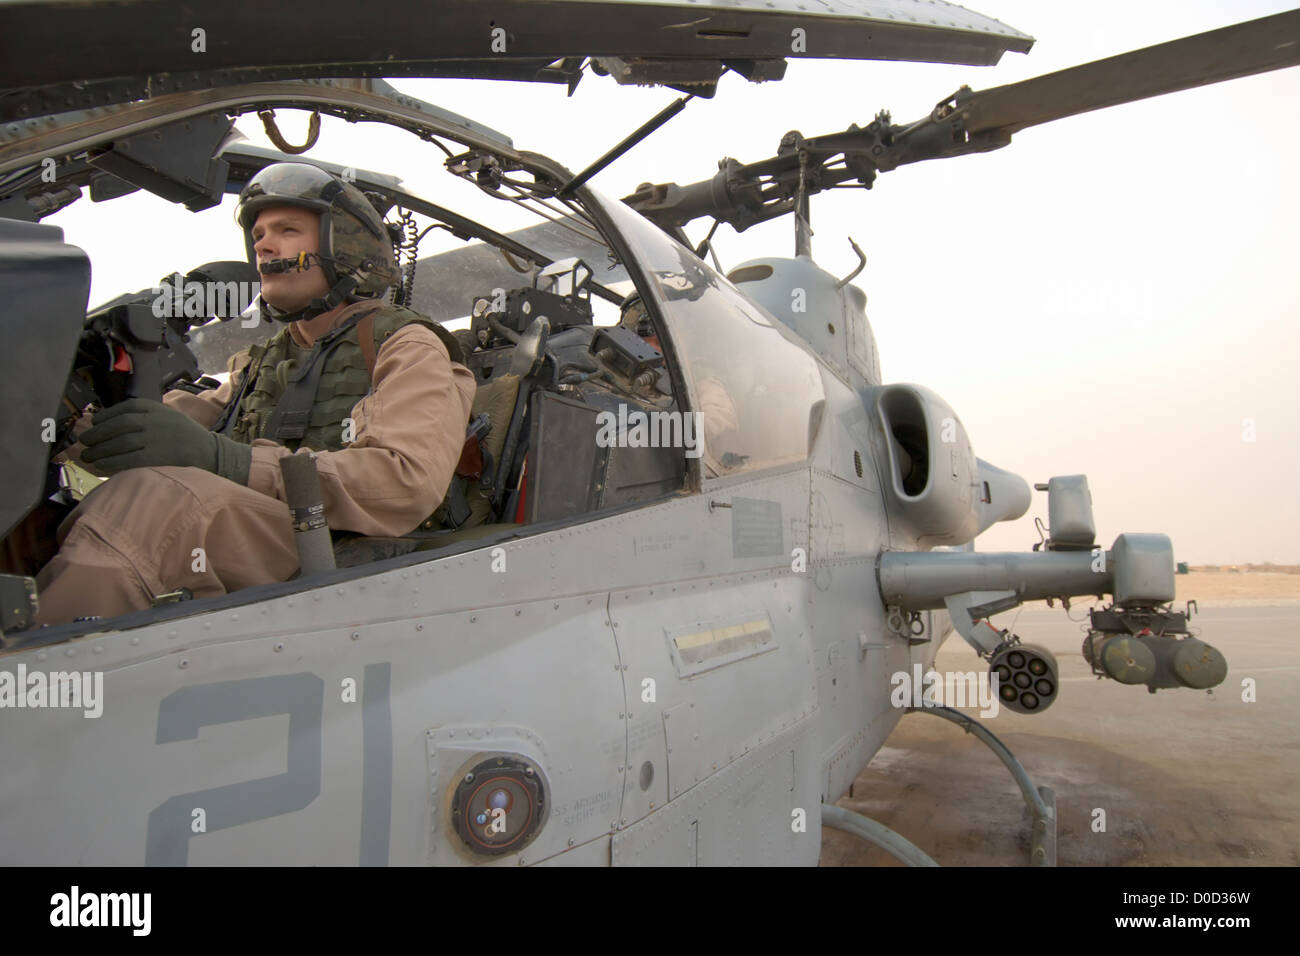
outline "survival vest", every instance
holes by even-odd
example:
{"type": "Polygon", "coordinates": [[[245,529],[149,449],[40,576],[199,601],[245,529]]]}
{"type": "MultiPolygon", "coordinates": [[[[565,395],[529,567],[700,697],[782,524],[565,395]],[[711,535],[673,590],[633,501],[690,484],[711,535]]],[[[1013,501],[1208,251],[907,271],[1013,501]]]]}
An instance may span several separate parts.
{"type": "MultiPolygon", "coordinates": [[[[351,442],[353,436],[344,431],[346,422],[356,404],[370,391],[377,352],[387,338],[409,323],[420,323],[434,332],[445,345],[453,362],[465,364],[460,343],[444,327],[417,313],[400,306],[378,304],[361,310],[316,341],[304,357],[297,358],[287,324],[266,342],[250,347],[250,360],[242,372],[232,398],[211,430],[248,445],[260,437],[272,440],[295,451],[304,446],[316,451],[337,451],[351,442]]],[[[453,484],[437,511],[417,526],[424,529],[461,524],[467,511],[462,484],[454,474],[453,484]]]]}
{"type": "Polygon", "coordinates": [[[315,342],[304,358],[295,359],[287,324],[266,342],[253,346],[231,401],[212,430],[245,444],[259,438],[270,439],[295,451],[302,446],[318,451],[339,451],[353,438],[344,429],[353,408],[370,392],[375,357],[384,340],[406,325],[418,322],[435,333],[447,348],[453,362],[464,363],[463,353],[456,339],[440,325],[404,307],[380,304],[362,309],[315,342]]]}

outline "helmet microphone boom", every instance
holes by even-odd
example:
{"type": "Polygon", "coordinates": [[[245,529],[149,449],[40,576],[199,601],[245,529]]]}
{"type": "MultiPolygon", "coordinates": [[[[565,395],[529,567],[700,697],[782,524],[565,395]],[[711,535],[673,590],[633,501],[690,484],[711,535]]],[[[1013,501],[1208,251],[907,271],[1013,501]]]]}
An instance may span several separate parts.
{"type": "Polygon", "coordinates": [[[295,257],[268,260],[257,265],[258,271],[264,275],[306,271],[320,262],[321,258],[318,254],[304,252],[295,257]]]}

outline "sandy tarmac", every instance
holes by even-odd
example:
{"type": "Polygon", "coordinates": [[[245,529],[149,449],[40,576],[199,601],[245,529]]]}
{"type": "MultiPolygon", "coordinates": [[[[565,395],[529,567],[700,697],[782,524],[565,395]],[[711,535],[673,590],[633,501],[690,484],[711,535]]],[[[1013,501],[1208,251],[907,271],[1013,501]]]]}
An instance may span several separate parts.
{"type": "MultiPolygon", "coordinates": [[[[1030,717],[1003,710],[983,723],[1018,756],[1034,784],[1053,787],[1058,801],[1058,864],[1063,866],[1300,865],[1300,574],[1195,573],[1178,576],[1179,610],[1187,598],[1196,598],[1200,611],[1191,621],[1200,638],[1222,650],[1229,663],[1228,679],[1211,693],[1179,688],[1157,693],[1093,677],[1079,650],[1088,602],[1075,605],[1069,613],[1037,604],[996,616],[995,623],[1053,651],[1061,668],[1061,696],[1044,712],[1030,717]],[[1243,701],[1245,679],[1254,680],[1255,702],[1243,701]],[[1105,830],[1096,830],[1097,810],[1105,811],[1105,830]]],[[[986,746],[948,721],[915,712],[906,716],[838,805],[868,815],[913,841],[942,865],[1028,865],[1030,815],[1009,773],[986,746]]],[[[849,834],[823,827],[822,865],[899,865],[893,858],[849,834]]],[[[935,665],[941,671],[983,671],[984,665],[955,633],[944,643],[935,665]]]]}

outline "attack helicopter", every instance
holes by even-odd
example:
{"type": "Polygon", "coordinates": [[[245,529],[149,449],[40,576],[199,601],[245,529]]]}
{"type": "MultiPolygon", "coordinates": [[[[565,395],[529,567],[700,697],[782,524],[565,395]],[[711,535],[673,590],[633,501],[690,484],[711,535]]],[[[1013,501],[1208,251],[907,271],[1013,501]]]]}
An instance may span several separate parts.
{"type": "MultiPolygon", "coordinates": [[[[1021,129],[1080,111],[1297,63],[1298,17],[1290,13],[980,94],[963,89],[911,123],[876,120],[826,137],[792,136],[760,163],[725,162],[715,177],[693,185],[647,184],[619,203],[585,183],[631,141],[576,173],[473,122],[394,91],[377,74],[579,81],[586,71],[706,95],[723,70],[775,80],[797,30],[819,55],[989,64],[1033,41],[984,17],[942,4],[942,23],[887,3],[874,18],[843,2],[816,16],[787,4],[505,4],[488,29],[453,2],[439,28],[374,39],[386,53],[361,55],[322,33],[286,67],[278,49],[228,44],[197,73],[156,43],[160,31],[188,39],[191,26],[130,3],[78,8],[66,34],[132,37],[132,17],[151,18],[130,79],[92,57],[9,56],[0,157],[0,237],[10,309],[2,325],[9,353],[32,356],[11,378],[24,404],[6,423],[6,535],[42,506],[75,497],[41,424],[120,396],[114,391],[192,382],[249,339],[240,315],[174,315],[141,331],[138,295],[87,311],[89,263],[42,219],[89,190],[93,201],[145,190],[196,209],[215,204],[280,155],[243,145],[230,135],[234,115],[291,108],[395,125],[444,150],[445,170],[498,200],[542,211],[541,225],[506,233],[411,193],[386,173],[336,167],[404,227],[419,214],[462,244],[416,263],[403,231],[408,277],[396,294],[436,320],[467,320],[466,355],[481,388],[508,381],[486,522],[399,539],[339,539],[334,569],[206,600],[166,600],[141,613],[38,630],[23,626],[34,596],[24,574],[6,580],[4,669],[103,673],[102,716],[40,707],[6,714],[4,740],[24,761],[0,786],[0,858],[12,863],[815,863],[818,825],[898,722],[888,675],[929,664],[954,628],[999,675],[1006,705],[1029,714],[1050,707],[1058,691],[1051,656],[988,624],[990,616],[1029,600],[1111,594],[1114,603],[1093,614],[1088,653],[1100,676],[1147,687],[1213,686],[1227,667],[1173,609],[1172,546],[1162,535],[1121,535],[1108,550],[1097,543],[1085,479],[1053,477],[1045,547],[1019,555],[968,551],[980,532],[1029,508],[1025,481],[976,458],[959,416],[928,388],[884,384],[861,290],[812,262],[810,196],[916,162],[1002,147],[1021,129]],[[795,222],[795,257],[744,261],[724,274],[683,228],[702,217],[740,229],[783,215],[795,222]],[[634,441],[630,414],[702,414],[701,443],[634,441]],[[580,55],[571,49],[575,15],[603,8],[625,19],[580,55]],[[121,347],[150,380],[124,384],[101,365],[121,347]],[[624,412],[613,444],[597,442],[601,412],[624,412]],[[622,322],[630,288],[645,314],[622,322]]],[[[182,274],[198,282],[241,276],[228,262],[182,274]]],[[[204,34],[247,36],[230,10],[204,34]]]]}

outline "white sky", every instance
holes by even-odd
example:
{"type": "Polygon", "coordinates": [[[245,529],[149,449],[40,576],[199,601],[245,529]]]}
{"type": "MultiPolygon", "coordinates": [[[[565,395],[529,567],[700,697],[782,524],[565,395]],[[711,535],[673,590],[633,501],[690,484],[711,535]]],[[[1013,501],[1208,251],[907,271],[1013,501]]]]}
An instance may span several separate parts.
{"type": "MultiPolygon", "coordinates": [[[[1300,70],[1295,68],[1079,116],[1022,132],[1002,151],[910,166],[879,177],[872,191],[836,191],[813,198],[814,256],[829,271],[845,275],[857,262],[845,238],[852,235],[868,255],[868,268],[854,281],[865,290],[886,381],[927,384],[958,410],[980,457],[1036,483],[1058,474],[1088,474],[1101,544],[1123,531],[1168,533],[1178,559],[1195,563],[1300,562],[1295,478],[1300,472],[1299,388],[1294,377],[1300,346],[1296,224],[1300,221],[1300,70]]],[[[899,122],[915,120],[964,83],[980,90],[1288,8],[1267,0],[1170,0],[1063,2],[972,0],[971,6],[1038,39],[1029,55],[1007,53],[997,68],[793,60],[782,82],[754,85],[728,74],[714,100],[695,100],[664,128],[592,181],[606,195],[624,196],[643,181],[687,183],[710,177],[723,155],[750,162],[772,155],[787,129],[813,136],[867,123],[883,107],[899,122]]],[[[587,76],[571,99],[560,86],[456,81],[394,81],[400,89],[504,131],[520,148],[543,152],[577,171],[679,95],[665,89],[617,88],[609,78],[587,76]]],[[[242,238],[232,221],[233,200],[196,216],[152,196],[136,195],[95,207],[87,198],[49,219],[91,255],[94,271],[91,305],[215,258],[243,258],[242,238]]],[[[490,199],[467,208],[457,197],[478,195],[440,172],[441,153],[403,132],[327,119],[312,157],[393,173],[430,198],[471,213],[489,210],[497,227],[512,223],[490,199]]],[[[789,218],[737,235],[722,226],[717,243],[725,269],[753,256],[792,254],[789,218]]],[[[1046,495],[1037,492],[1027,517],[992,528],[976,542],[980,550],[1026,550],[1037,538],[1031,518],[1046,515],[1046,495]]],[[[305,115],[281,111],[281,127],[291,141],[301,139],[305,115]]],[[[237,124],[254,144],[270,146],[254,116],[237,124]]],[[[435,231],[420,246],[425,255],[438,249],[435,231]]]]}

